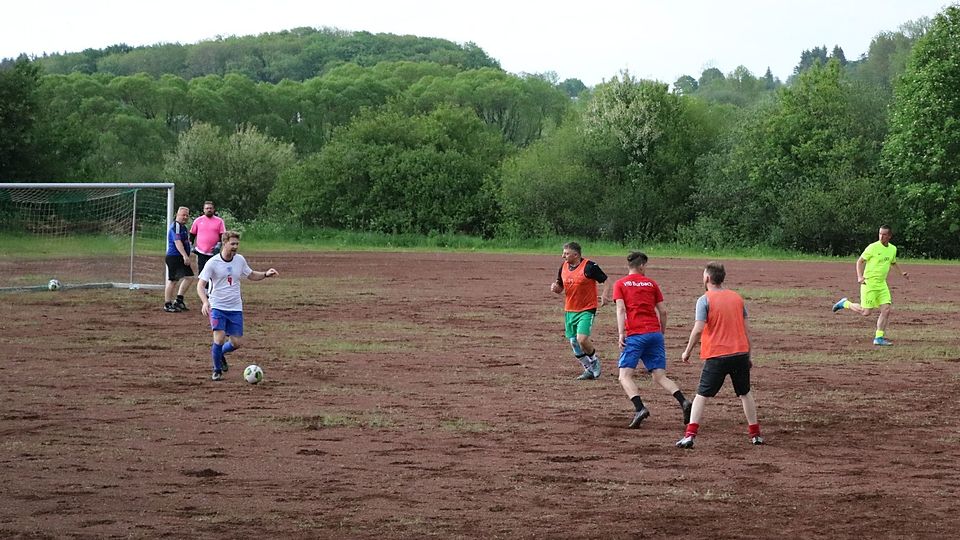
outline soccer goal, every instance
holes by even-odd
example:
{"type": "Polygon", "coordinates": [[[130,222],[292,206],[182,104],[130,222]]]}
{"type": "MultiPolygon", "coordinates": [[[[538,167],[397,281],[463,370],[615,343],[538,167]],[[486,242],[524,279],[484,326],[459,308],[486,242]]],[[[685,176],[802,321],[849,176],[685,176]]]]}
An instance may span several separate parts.
{"type": "Polygon", "coordinates": [[[164,254],[167,228],[174,218],[174,183],[0,183],[0,292],[11,291],[46,290],[50,281],[56,278],[64,289],[77,288],[162,288],[165,278],[164,254]]]}

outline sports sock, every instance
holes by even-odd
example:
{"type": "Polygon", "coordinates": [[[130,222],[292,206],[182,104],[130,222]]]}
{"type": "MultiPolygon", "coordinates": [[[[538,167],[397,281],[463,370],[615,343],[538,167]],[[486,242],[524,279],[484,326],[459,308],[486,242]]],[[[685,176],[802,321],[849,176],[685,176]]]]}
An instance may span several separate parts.
{"type": "Polygon", "coordinates": [[[226,341],[222,347],[222,354],[225,355],[237,349],[236,348],[233,344],[232,341],[226,341]]]}
{"type": "Polygon", "coordinates": [[[686,400],[685,396],[683,395],[682,391],[678,390],[672,394],[681,406],[683,406],[683,405],[686,400]]]}
{"type": "Polygon", "coordinates": [[[639,395],[635,396],[634,396],[630,399],[634,406],[636,411],[640,411],[643,407],[643,403],[642,400],[639,395]]]}
{"type": "Polygon", "coordinates": [[[690,437],[694,437],[698,434],[699,425],[697,422],[688,424],[686,429],[685,436],[690,437]]]}
{"type": "Polygon", "coordinates": [[[759,422],[755,424],[749,424],[748,427],[748,432],[750,437],[759,436],[760,434],[760,427],[759,422]]]}
{"type": "Polygon", "coordinates": [[[885,332],[882,330],[877,330],[875,334],[876,339],[877,338],[881,338],[884,337],[885,332]]]}
{"type": "Polygon", "coordinates": [[[213,343],[211,347],[211,355],[213,362],[213,371],[221,371],[221,361],[223,353],[223,345],[221,344],[213,343]]]}
{"type": "Polygon", "coordinates": [[[842,307],[844,309],[848,309],[852,302],[848,300],[847,300],[843,302],[842,307]]]}
{"type": "Polygon", "coordinates": [[[176,301],[182,303],[183,303],[184,299],[184,295],[178,294],[176,297],[176,301]]]}

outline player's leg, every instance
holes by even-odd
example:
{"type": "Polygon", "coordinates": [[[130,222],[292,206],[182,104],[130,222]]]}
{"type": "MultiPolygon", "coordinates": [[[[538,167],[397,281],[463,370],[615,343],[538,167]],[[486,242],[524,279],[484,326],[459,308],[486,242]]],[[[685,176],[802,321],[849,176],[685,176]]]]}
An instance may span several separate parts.
{"type": "Polygon", "coordinates": [[[727,375],[727,371],[722,359],[713,358],[705,360],[701,373],[697,394],[692,402],[690,420],[686,427],[684,436],[675,445],[681,448],[693,448],[694,440],[697,435],[704,413],[708,398],[715,396],[722,386],[727,375]]]}
{"type": "MultiPolygon", "coordinates": [[[[212,333],[211,357],[212,361],[212,380],[217,381],[222,379],[223,353],[223,348],[226,337],[226,332],[222,329],[217,329],[215,326],[212,333]]],[[[211,323],[213,327],[214,316],[211,312],[211,323]]]]}
{"type": "Polygon", "coordinates": [[[226,355],[241,347],[243,342],[243,315],[242,311],[229,311],[227,312],[222,312],[225,319],[225,334],[230,338],[223,344],[221,357],[222,371],[229,371],[229,364],[227,361],[226,355]]]}
{"type": "Polygon", "coordinates": [[[588,380],[593,378],[592,373],[590,370],[591,360],[584,352],[581,347],[577,335],[576,324],[580,313],[565,312],[565,336],[569,341],[573,354],[584,370],[576,380],[588,380]]]}
{"type": "Polygon", "coordinates": [[[183,278],[180,282],[178,287],[176,299],[173,305],[182,311],[189,310],[184,301],[184,294],[189,289],[193,282],[192,274],[183,278]]]}
{"type": "Polygon", "coordinates": [[[729,367],[730,377],[736,394],[741,400],[746,419],[748,423],[748,434],[752,444],[763,444],[758,418],[757,407],[751,388],[750,375],[752,364],[748,353],[726,359],[729,367]]]}
{"type": "Polygon", "coordinates": [[[617,365],[619,369],[618,379],[622,388],[633,405],[635,410],[632,420],[627,427],[632,429],[639,428],[642,422],[650,415],[649,411],[644,405],[640,396],[639,388],[634,378],[635,372],[640,360],[643,348],[642,336],[635,335],[627,337],[617,365]]]}
{"type": "Polygon", "coordinates": [[[874,345],[887,346],[893,344],[890,340],[886,338],[886,330],[889,319],[892,312],[892,306],[889,304],[884,304],[880,306],[880,313],[878,317],[874,341],[874,345]]]}
{"type": "Polygon", "coordinates": [[[587,356],[590,362],[590,369],[594,379],[599,379],[601,373],[600,368],[600,359],[595,347],[591,340],[592,326],[595,319],[595,313],[588,311],[579,314],[576,323],[576,337],[581,349],[587,356]]]}
{"type": "Polygon", "coordinates": [[[164,312],[177,312],[181,311],[175,307],[173,303],[174,299],[174,293],[176,289],[177,282],[181,277],[178,273],[174,258],[170,256],[165,256],[165,266],[166,264],[168,278],[165,284],[164,291],[164,312]]]}

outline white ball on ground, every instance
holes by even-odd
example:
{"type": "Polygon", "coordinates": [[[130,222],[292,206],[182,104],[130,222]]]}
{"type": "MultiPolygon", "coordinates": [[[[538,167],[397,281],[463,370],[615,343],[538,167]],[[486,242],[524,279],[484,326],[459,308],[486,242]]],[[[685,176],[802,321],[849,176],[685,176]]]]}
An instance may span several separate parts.
{"type": "Polygon", "coordinates": [[[246,367],[243,373],[243,376],[246,381],[251,384],[257,384],[263,380],[263,370],[257,365],[253,364],[246,367]]]}
{"type": "Polygon", "coordinates": [[[57,279],[51,279],[48,283],[48,289],[51,291],[55,291],[60,290],[62,286],[59,280],[57,279]]]}

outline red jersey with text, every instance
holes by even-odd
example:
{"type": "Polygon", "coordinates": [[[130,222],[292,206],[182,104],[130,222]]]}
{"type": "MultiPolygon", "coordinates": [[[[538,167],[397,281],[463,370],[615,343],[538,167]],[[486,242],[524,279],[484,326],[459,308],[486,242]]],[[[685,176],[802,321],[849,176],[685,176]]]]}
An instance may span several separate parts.
{"type": "Polygon", "coordinates": [[[706,359],[748,353],[750,348],[746,331],[744,302],[741,296],[732,290],[724,289],[717,291],[707,291],[705,295],[707,313],[705,318],[706,324],[702,333],[700,357],[706,359]]]}
{"type": "Polygon", "coordinates": [[[613,295],[614,300],[622,300],[626,309],[625,336],[655,332],[661,332],[661,324],[655,306],[663,301],[663,295],[657,283],[653,280],[641,274],[633,273],[617,281],[614,286],[613,295]]]}

